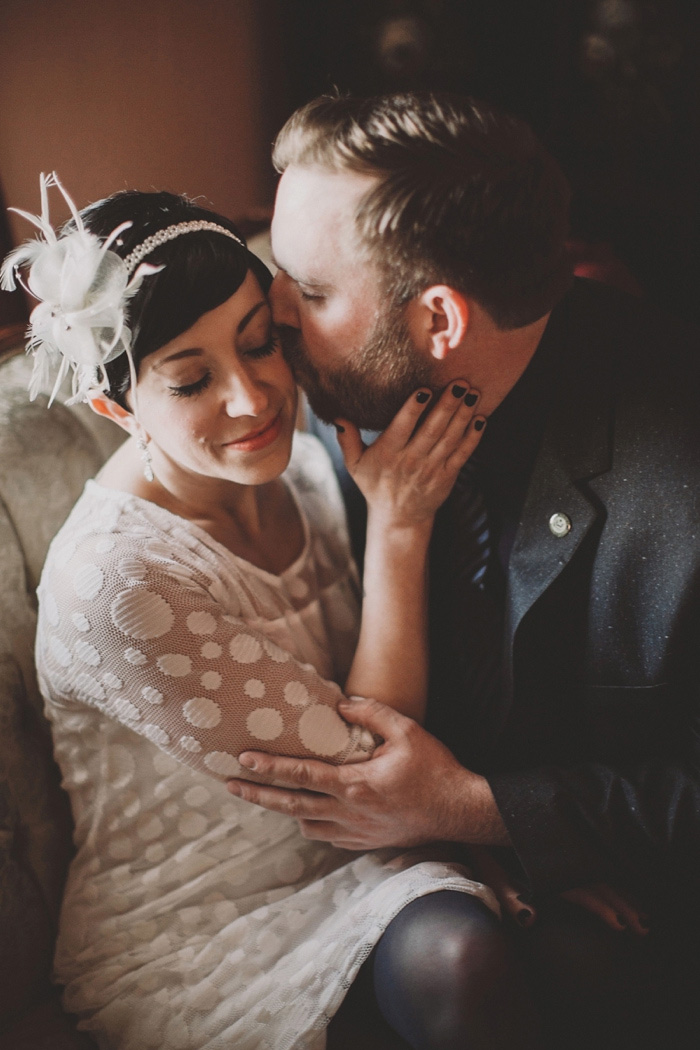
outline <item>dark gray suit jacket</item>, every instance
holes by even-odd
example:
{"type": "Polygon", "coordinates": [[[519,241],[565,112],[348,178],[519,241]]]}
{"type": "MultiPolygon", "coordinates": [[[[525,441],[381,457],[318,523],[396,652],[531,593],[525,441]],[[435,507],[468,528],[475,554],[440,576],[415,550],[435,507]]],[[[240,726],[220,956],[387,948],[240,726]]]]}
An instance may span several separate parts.
{"type": "Polygon", "coordinates": [[[645,885],[652,897],[698,886],[700,874],[700,343],[694,334],[600,284],[579,281],[555,311],[559,355],[553,407],[534,467],[509,563],[503,655],[503,689],[483,760],[492,789],[518,855],[534,890],[559,890],[600,878],[621,878],[645,885]],[[549,526],[553,514],[565,515],[572,528],[559,536],[549,526]]]}

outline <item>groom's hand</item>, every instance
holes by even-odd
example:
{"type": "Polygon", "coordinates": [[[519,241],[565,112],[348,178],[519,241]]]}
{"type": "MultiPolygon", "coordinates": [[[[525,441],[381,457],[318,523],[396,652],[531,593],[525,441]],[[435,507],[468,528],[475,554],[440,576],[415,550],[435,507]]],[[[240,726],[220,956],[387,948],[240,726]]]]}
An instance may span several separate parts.
{"type": "Polygon", "coordinates": [[[338,710],[347,721],[362,724],[384,740],[369,761],[336,767],[321,761],[278,757],[258,752],[245,752],[238,757],[241,765],[293,788],[271,786],[235,779],[228,782],[228,790],[243,799],[298,819],[304,837],[326,841],[348,850],[365,850],[390,846],[412,846],[434,841],[508,844],[508,838],[486,780],[461,766],[443,744],[412,720],[369,698],[344,701],[338,710]]]}

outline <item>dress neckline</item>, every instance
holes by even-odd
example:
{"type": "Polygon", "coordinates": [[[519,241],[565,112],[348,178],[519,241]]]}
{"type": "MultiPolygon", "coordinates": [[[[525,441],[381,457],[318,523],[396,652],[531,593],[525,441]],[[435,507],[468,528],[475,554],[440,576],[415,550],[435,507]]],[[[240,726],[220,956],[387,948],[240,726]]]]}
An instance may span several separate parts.
{"type": "Polygon", "coordinates": [[[281,477],[282,482],[291,496],[301,521],[303,533],[303,544],[299,555],[279,574],[275,574],[258,566],[232,551],[195,522],[171,511],[152,501],[128,492],[101,484],[94,479],[88,479],[85,489],[94,491],[123,505],[131,503],[137,506],[145,506],[156,519],[162,518],[164,522],[176,523],[180,528],[184,527],[214,551],[244,567],[268,583],[278,586],[289,577],[297,575],[308,558],[310,547],[310,527],[306,513],[294,482],[289,477],[281,477]]]}

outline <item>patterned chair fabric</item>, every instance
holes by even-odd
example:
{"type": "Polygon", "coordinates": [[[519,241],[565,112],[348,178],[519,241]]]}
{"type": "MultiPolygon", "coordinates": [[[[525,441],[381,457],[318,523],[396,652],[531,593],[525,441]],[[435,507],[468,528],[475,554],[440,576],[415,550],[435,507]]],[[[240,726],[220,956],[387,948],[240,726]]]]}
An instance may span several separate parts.
{"type": "Polygon", "coordinates": [[[0,1046],[21,1050],[83,1050],[94,1045],[62,1014],[56,992],[51,990],[49,978],[62,887],[72,848],[70,811],[52,756],[50,730],[44,716],[35,676],[33,654],[36,614],[35,590],[49,543],[67,516],[87,479],[93,476],[122,439],[119,431],[83,405],[68,407],[58,401],[48,410],[45,395],[30,404],[27,393],[31,364],[18,344],[22,329],[15,327],[9,334],[0,330],[0,637],[0,1046]]]}

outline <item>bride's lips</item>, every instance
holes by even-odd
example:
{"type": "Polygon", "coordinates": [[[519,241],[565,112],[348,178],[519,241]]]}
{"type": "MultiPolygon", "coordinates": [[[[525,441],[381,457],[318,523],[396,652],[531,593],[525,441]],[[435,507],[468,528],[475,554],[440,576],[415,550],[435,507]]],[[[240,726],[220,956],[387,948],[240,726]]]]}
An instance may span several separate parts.
{"type": "Polygon", "coordinates": [[[281,409],[272,420],[262,428],[251,432],[243,437],[234,441],[225,443],[224,447],[242,451],[255,451],[263,448],[275,441],[281,431],[282,423],[282,412],[281,409]]]}

